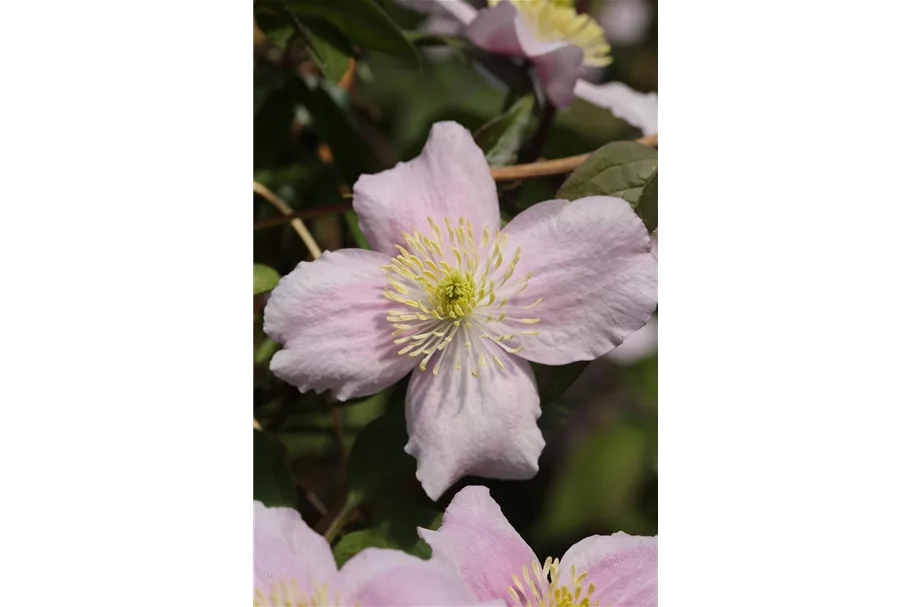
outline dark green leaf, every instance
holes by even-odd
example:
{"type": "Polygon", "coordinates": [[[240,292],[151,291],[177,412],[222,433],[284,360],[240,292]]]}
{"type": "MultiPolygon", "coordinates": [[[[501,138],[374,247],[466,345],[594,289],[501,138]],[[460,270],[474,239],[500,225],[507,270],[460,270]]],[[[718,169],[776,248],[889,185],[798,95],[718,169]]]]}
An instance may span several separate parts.
{"type": "Polygon", "coordinates": [[[589,363],[589,361],[580,361],[560,366],[549,366],[537,363],[532,363],[538,387],[542,405],[547,405],[561,396],[578,378],[589,363]]]}
{"type": "Polygon", "coordinates": [[[278,284],[280,277],[278,273],[270,267],[263,264],[254,264],[254,295],[270,291],[278,284]]]}
{"type": "Polygon", "coordinates": [[[349,40],[363,47],[411,59],[418,65],[420,60],[414,46],[381,6],[371,0],[289,0],[288,4],[292,10],[306,18],[315,18],[328,21],[344,33],[349,40]]]}
{"type": "Polygon", "coordinates": [[[329,147],[333,156],[333,163],[338,166],[344,180],[351,187],[361,174],[374,168],[375,158],[370,151],[370,148],[359,134],[348,112],[330,92],[325,83],[313,80],[306,82],[302,80],[294,80],[296,96],[310,114],[310,126],[329,147]]]}
{"type": "Polygon", "coordinates": [[[489,165],[493,167],[504,166],[515,162],[519,149],[534,129],[534,108],[535,102],[534,95],[530,94],[521,98],[512,105],[508,111],[494,118],[481,127],[474,135],[475,141],[484,152],[489,165]]]}
{"type": "Polygon", "coordinates": [[[254,458],[253,498],[269,506],[281,506],[296,507],[296,492],[294,483],[287,465],[282,455],[279,445],[273,441],[261,431],[254,429],[254,458]]]}
{"type": "Polygon", "coordinates": [[[620,197],[626,200],[635,209],[638,205],[643,188],[656,172],[658,163],[658,151],[635,142],[611,142],[597,150],[574,172],[557,192],[556,198],[571,200],[596,195],[620,197]]]}
{"type": "Polygon", "coordinates": [[[635,210],[646,226],[649,232],[653,232],[658,226],[658,173],[657,170],[644,187],[637,206],[635,210]]]}
{"type": "Polygon", "coordinates": [[[292,87],[284,86],[269,94],[254,116],[254,167],[264,167],[274,164],[285,150],[289,141],[297,96],[292,87]]]}
{"type": "Polygon", "coordinates": [[[294,30],[285,18],[267,10],[255,10],[255,16],[256,24],[264,34],[266,34],[270,41],[278,47],[284,49],[294,30]]]}
{"type": "Polygon", "coordinates": [[[399,406],[390,406],[386,413],[369,424],[359,433],[352,448],[348,462],[348,478],[349,502],[352,506],[363,502],[380,492],[390,490],[390,484],[399,479],[415,474],[416,467],[415,460],[403,451],[407,440],[403,408],[399,406]]]}
{"type": "Polygon", "coordinates": [[[438,529],[442,520],[442,513],[414,501],[400,500],[395,504],[395,508],[389,509],[378,516],[378,523],[371,528],[347,533],[332,549],[339,568],[359,551],[369,547],[396,549],[426,559],[431,556],[430,548],[417,533],[418,527],[434,530],[438,529]]]}
{"type": "Polygon", "coordinates": [[[306,26],[309,35],[305,39],[311,51],[311,55],[320,68],[326,78],[333,83],[339,82],[348,70],[349,59],[354,54],[347,40],[341,32],[331,24],[325,21],[314,19],[307,21],[306,26]]]}

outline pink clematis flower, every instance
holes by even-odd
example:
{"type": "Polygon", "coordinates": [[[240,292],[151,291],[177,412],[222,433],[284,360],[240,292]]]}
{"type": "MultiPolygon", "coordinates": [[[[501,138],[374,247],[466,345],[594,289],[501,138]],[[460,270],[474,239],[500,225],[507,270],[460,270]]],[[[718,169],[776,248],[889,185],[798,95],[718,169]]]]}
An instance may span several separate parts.
{"type": "Polygon", "coordinates": [[[548,99],[558,108],[566,107],[578,97],[611,111],[618,117],[641,129],[644,135],[657,134],[657,93],[638,93],[622,83],[593,84],[583,79],[584,69],[605,67],[611,63],[610,50],[603,27],[588,15],[577,13],[571,0],[489,0],[489,6],[479,11],[463,0],[398,0],[399,4],[423,12],[448,15],[462,24],[465,36],[477,46],[492,53],[527,59],[537,70],[548,99]]]}
{"type": "MultiPolygon", "coordinates": [[[[357,605],[361,607],[414,606],[459,606],[479,604],[452,568],[440,559],[423,560],[396,550],[368,548],[357,554],[338,571],[329,545],[323,537],[310,529],[295,510],[288,508],[270,508],[254,500],[254,607],[281,606],[339,606],[357,605]]],[[[503,603],[488,601],[489,606],[503,603]]]]}
{"type": "Polygon", "coordinates": [[[599,197],[542,202],[519,214],[502,231],[496,188],[483,154],[463,127],[452,122],[436,123],[420,156],[381,173],[361,176],[354,188],[354,205],[361,229],[373,249],[329,251],[314,262],[301,262],[272,292],[264,314],[264,331],[285,346],[270,361],[274,374],[304,391],[333,389],[340,400],[376,393],[413,371],[406,395],[406,420],[409,440],[404,450],[417,459],[417,478],[434,501],[463,475],[525,480],[535,475],[544,441],[536,422],[542,410],[530,361],[553,365],[598,358],[646,323],[657,304],[657,264],[645,226],[622,198],[599,197]]]}
{"type": "Polygon", "coordinates": [[[433,550],[433,558],[443,558],[459,570],[463,579],[478,600],[504,599],[511,605],[533,605],[541,607],[608,607],[657,607],[657,537],[631,536],[621,532],[608,536],[590,536],[570,547],[562,559],[547,558],[542,565],[533,552],[506,519],[486,487],[471,486],[459,491],[447,508],[439,531],[418,530],[433,550]]]}

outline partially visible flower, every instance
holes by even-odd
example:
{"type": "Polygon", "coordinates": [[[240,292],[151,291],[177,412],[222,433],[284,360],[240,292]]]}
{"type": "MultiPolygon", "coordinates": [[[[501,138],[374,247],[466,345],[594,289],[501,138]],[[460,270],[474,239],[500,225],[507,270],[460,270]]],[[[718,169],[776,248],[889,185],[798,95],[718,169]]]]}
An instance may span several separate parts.
{"type": "Polygon", "coordinates": [[[328,541],[308,527],[297,511],[289,508],[270,508],[254,500],[254,607],[283,606],[293,607],[316,606],[345,606],[358,605],[362,607],[413,606],[439,605],[452,606],[474,605],[478,603],[451,567],[439,559],[423,560],[396,550],[368,548],[355,555],[338,571],[328,541]]]}
{"type": "Polygon", "coordinates": [[[596,16],[597,21],[604,28],[606,36],[614,44],[618,46],[634,45],[643,41],[646,37],[652,16],[652,6],[647,0],[607,0],[602,5],[596,16]]]}
{"type": "Polygon", "coordinates": [[[607,354],[605,358],[622,365],[632,364],[652,355],[658,351],[658,324],[657,317],[653,317],[645,326],[632,334],[619,346],[607,354]]]}
{"type": "MultiPolygon", "coordinates": [[[[646,325],[626,338],[622,344],[608,353],[605,358],[619,364],[632,364],[654,354],[658,351],[658,323],[657,316],[653,316],[646,325]]],[[[658,253],[658,234],[657,229],[652,234],[652,253],[657,259],[658,253]]]]}
{"type": "Polygon", "coordinates": [[[541,202],[524,211],[501,230],[496,187],[483,153],[466,129],[453,122],[435,124],[420,157],[375,175],[363,175],[354,186],[354,203],[361,229],[373,249],[328,252],[313,262],[303,262],[274,288],[264,314],[264,330],[285,347],[270,361],[273,373],[303,390],[333,389],[340,400],[372,394],[392,384],[414,370],[406,394],[407,452],[418,460],[417,477],[433,500],[464,475],[523,480],[535,476],[544,441],[536,422],[542,411],[530,361],[553,365],[598,358],[646,323],[657,303],[657,264],[646,227],[623,199],[601,196],[541,202]]]}
{"type": "Polygon", "coordinates": [[[580,79],[575,85],[575,94],[595,105],[611,110],[613,114],[641,130],[644,135],[652,135],[658,133],[658,96],[656,92],[646,93],[637,92],[621,82],[613,82],[597,85],[580,79]]]}
{"type": "Polygon", "coordinates": [[[474,593],[477,600],[505,599],[509,605],[535,605],[541,607],[601,606],[606,607],[657,607],[657,537],[631,536],[621,532],[606,536],[597,535],[586,538],[569,548],[562,559],[547,558],[542,564],[504,516],[485,486],[469,486],[459,492],[447,508],[439,531],[418,530],[433,550],[433,558],[443,558],[458,569],[465,583],[474,593]]]}
{"type": "Polygon", "coordinates": [[[610,48],[603,27],[588,15],[577,13],[572,0],[489,0],[489,6],[479,11],[463,0],[397,0],[400,4],[419,11],[440,15],[441,9],[464,25],[466,37],[479,47],[493,53],[528,59],[534,65],[549,100],[557,107],[567,107],[577,97],[611,110],[619,117],[640,128],[646,136],[657,132],[657,93],[641,94],[620,83],[592,84],[583,79],[584,69],[604,67],[611,63],[610,48]]]}

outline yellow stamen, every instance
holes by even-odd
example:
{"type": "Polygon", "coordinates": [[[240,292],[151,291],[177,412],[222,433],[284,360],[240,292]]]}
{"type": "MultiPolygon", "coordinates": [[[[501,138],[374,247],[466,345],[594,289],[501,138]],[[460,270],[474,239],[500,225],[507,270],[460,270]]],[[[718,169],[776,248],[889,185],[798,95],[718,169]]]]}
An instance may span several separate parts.
{"type": "MultiPolygon", "coordinates": [[[[613,60],[610,54],[611,48],[606,40],[603,28],[588,15],[576,13],[572,0],[508,0],[514,5],[525,23],[538,39],[549,42],[566,41],[583,49],[583,64],[589,67],[604,67],[611,64],[613,60]]],[[[497,4],[502,0],[489,0],[490,7],[497,4]]]]}
{"type": "Polygon", "coordinates": [[[548,557],[542,567],[536,560],[532,565],[534,580],[529,574],[528,565],[521,567],[525,585],[517,574],[512,576],[513,585],[507,588],[507,593],[512,601],[511,605],[519,607],[524,605],[528,607],[600,607],[599,601],[594,599],[595,584],[590,582],[586,587],[583,583],[588,574],[576,575],[575,565],[570,568],[568,580],[561,579],[561,572],[559,560],[548,557]]]}
{"type": "MultiPolygon", "coordinates": [[[[386,317],[395,330],[392,335],[398,354],[420,359],[418,367],[421,371],[431,368],[438,375],[442,364],[454,364],[457,371],[462,368],[463,352],[469,355],[467,369],[477,378],[485,362],[485,351],[472,353],[472,332],[479,330],[482,337],[487,337],[512,354],[522,352],[523,346],[514,334],[504,335],[502,330],[492,331],[485,325],[493,320],[531,324],[540,320],[506,317],[517,307],[511,303],[516,294],[527,288],[531,273],[518,280],[512,277],[521,259],[521,248],[506,249],[507,234],[484,227],[479,243],[472,223],[463,217],[455,219],[445,218],[439,223],[428,217],[424,232],[415,227],[401,234],[404,244],[395,244],[398,254],[383,266],[389,283],[382,296],[398,305],[398,309],[389,310],[386,317]],[[448,357],[446,348],[459,334],[464,347],[448,357]],[[442,361],[444,357],[455,359],[452,363],[442,361]],[[504,258],[510,260],[503,270],[504,258]],[[472,322],[480,326],[473,329],[472,322]]],[[[489,356],[500,370],[505,369],[505,362],[491,351],[489,356]]],[[[519,332],[519,335],[534,336],[538,332],[519,332]]]]}

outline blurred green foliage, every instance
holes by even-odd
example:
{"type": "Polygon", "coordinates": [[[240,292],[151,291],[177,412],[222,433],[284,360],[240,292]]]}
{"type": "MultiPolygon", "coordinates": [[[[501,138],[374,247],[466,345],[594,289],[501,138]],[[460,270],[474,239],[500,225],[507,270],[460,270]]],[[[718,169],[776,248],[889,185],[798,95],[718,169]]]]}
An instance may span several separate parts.
{"type": "MultiPolygon", "coordinates": [[[[536,478],[522,482],[464,479],[435,503],[428,499],[414,477],[415,461],[405,453],[404,393],[408,378],[374,396],[338,404],[330,394],[303,393],[274,377],[267,365],[280,346],[262,332],[262,309],[277,280],[310,255],[298,236],[268,200],[254,194],[254,417],[263,430],[254,430],[254,497],[269,505],[293,505],[311,526],[334,537],[334,553],[340,564],[367,546],[397,547],[422,556],[430,554],[414,528],[437,528],[444,507],[461,486],[480,482],[489,486],[511,522],[541,555],[557,555],[586,534],[622,531],[643,534],[657,534],[657,355],[624,367],[604,360],[557,367],[534,366],[544,410],[539,422],[547,442],[536,478]]],[[[368,247],[350,207],[350,190],[360,173],[381,171],[418,154],[434,121],[456,120],[471,130],[493,166],[515,163],[538,128],[542,102],[528,71],[520,63],[479,53],[463,40],[421,31],[425,18],[388,0],[258,0],[254,6],[254,178],[305,217],[306,225],[322,248],[368,247]]],[[[638,131],[606,111],[579,100],[558,114],[539,153],[550,158],[622,148],[646,164],[607,171],[628,181],[620,185],[609,180],[604,187],[615,193],[623,189],[646,223],[657,222],[657,154],[632,143],[612,143],[636,138],[638,131]]],[[[576,186],[561,175],[498,184],[505,218],[554,195],[562,187],[576,198],[599,181],[588,177],[576,186]]],[[[616,61],[609,75],[642,90],[657,90],[657,24],[644,44],[615,50],[616,61]]]]}

